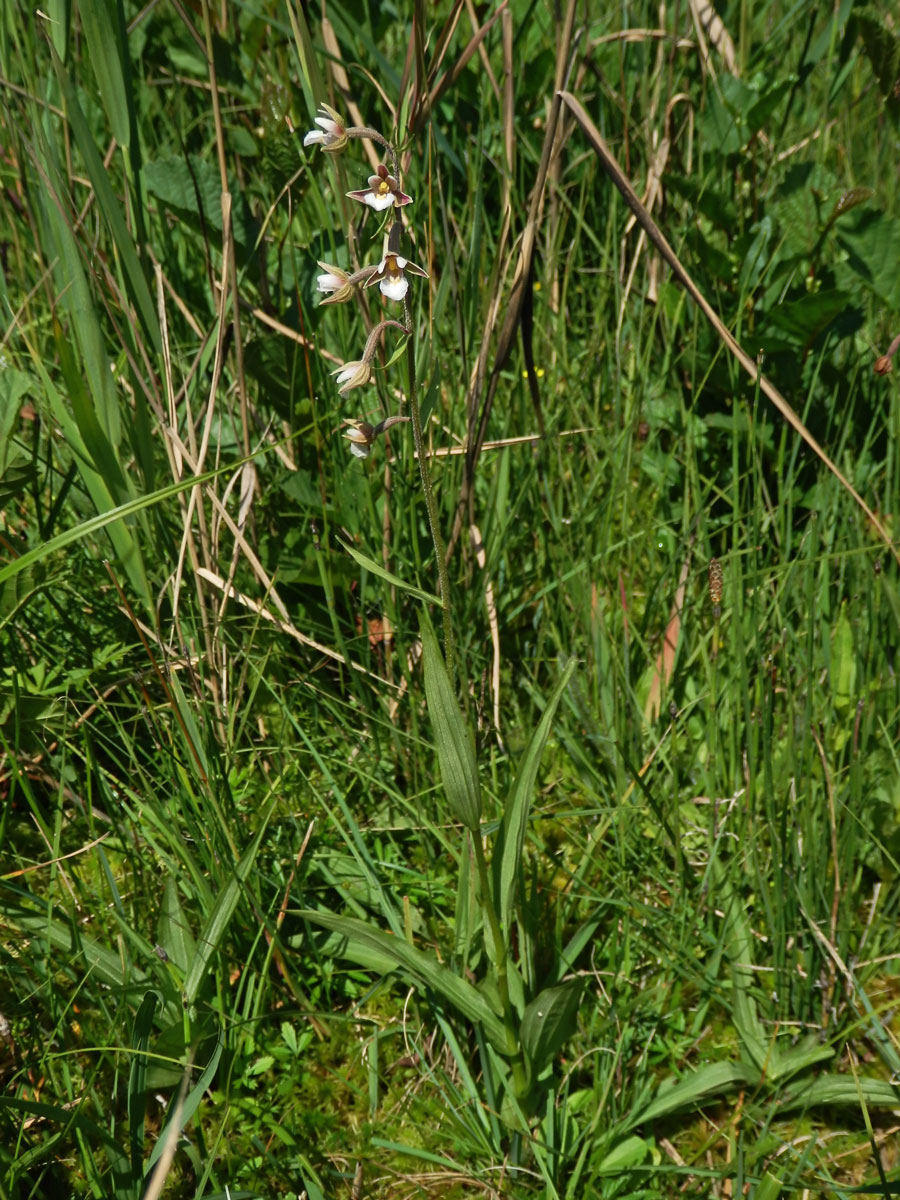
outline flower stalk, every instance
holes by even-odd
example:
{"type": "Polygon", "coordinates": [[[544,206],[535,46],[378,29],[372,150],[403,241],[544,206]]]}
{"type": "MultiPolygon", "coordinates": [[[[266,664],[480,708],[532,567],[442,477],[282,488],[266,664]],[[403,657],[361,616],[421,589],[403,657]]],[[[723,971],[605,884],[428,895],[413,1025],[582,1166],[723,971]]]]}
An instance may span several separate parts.
{"type": "Polygon", "coordinates": [[[377,286],[385,299],[403,305],[404,324],[393,320],[381,321],[370,333],[361,359],[348,361],[333,372],[341,396],[372,381],[373,361],[382,332],[390,325],[401,329],[407,336],[406,348],[409,416],[389,417],[376,426],[362,419],[345,420],[345,436],[354,457],[368,458],[379,434],[395,423],[409,421],[412,425],[414,442],[430,531],[435,552],[441,600],[445,658],[451,681],[455,680],[456,661],[449,606],[449,584],[445,549],[430,473],[419,404],[415,360],[415,336],[409,294],[413,277],[428,278],[428,272],[401,254],[402,223],[395,218],[398,210],[412,204],[412,198],[403,191],[396,148],[379,131],[367,126],[348,126],[337,111],[322,103],[313,128],[304,137],[304,146],[318,145],[328,153],[341,153],[353,138],[368,138],[384,148],[389,165],[380,164],[368,179],[368,188],[347,192],[348,196],[390,220],[385,249],[380,262],[352,273],[320,261],[321,274],[317,281],[318,290],[326,294],[320,305],[343,303],[352,299],[357,288],[377,286]]]}

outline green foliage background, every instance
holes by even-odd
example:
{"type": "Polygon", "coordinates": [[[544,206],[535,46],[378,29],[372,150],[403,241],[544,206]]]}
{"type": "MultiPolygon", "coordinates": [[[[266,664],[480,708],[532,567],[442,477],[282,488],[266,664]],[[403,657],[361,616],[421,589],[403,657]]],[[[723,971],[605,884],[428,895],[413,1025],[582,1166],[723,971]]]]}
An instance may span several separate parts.
{"type": "Polygon", "coordinates": [[[514,341],[502,343],[559,71],[611,146],[648,206],[702,291],[894,536],[900,504],[897,377],[872,372],[900,327],[898,140],[900,36],[888,6],[721,3],[733,49],[688,6],[576,4],[570,41],[555,6],[253,2],[217,6],[52,0],[38,13],[12,1],[0,21],[0,1197],[143,1196],[154,1178],[177,1196],[687,1196],[896,1194],[898,855],[898,562],[835,479],[745,377],[644,240],[573,120],[563,115],[533,229],[536,250],[514,341]],[[381,233],[343,198],[370,172],[361,140],[337,157],[301,144],[322,99],[395,137],[403,148],[413,257],[431,276],[414,291],[416,367],[443,530],[452,543],[449,604],[458,655],[456,696],[423,682],[419,612],[438,581],[408,425],[396,426],[365,462],[339,437],[344,418],[375,420],[407,403],[402,362],[344,401],[328,372],[358,355],[378,304],[316,306],[317,261],[349,267],[381,256],[381,233]],[[515,1095],[491,1035],[499,1008],[476,856],[435,756],[455,702],[463,715],[455,751],[477,775],[483,842],[506,907],[511,993],[523,1046],[540,1069],[526,1100],[515,1095]],[[489,393],[493,398],[468,503],[466,454],[489,393]],[[706,588],[711,558],[724,569],[720,612],[706,588]],[[180,1135],[172,1167],[158,1167],[167,1128],[180,1135]]]}

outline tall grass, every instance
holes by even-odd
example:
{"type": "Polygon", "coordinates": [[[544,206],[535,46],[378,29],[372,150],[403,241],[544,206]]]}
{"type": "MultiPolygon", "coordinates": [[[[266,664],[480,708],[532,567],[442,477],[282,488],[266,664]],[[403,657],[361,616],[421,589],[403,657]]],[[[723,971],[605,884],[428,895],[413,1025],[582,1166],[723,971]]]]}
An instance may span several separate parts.
{"type": "Polygon", "coordinates": [[[889,77],[898,42],[887,11],[723,4],[720,27],[679,6],[496,7],[332,5],[138,8],[87,0],[35,15],[14,4],[0,12],[0,284],[4,315],[0,380],[0,1196],[276,1195],[758,1196],[896,1191],[898,830],[897,386],[872,368],[898,331],[896,112],[889,77]],[[315,306],[317,260],[353,269],[381,254],[374,222],[353,223],[344,195],[371,171],[362,142],[323,171],[301,144],[321,100],[396,139],[417,214],[413,256],[431,275],[413,305],[418,393],[449,577],[443,596],[456,648],[456,686],[432,635],[438,567],[409,426],[395,426],[362,463],[338,436],[345,417],[377,421],[409,400],[385,370],[351,413],[329,374],[381,317],[370,288],[358,308],[315,306]],[[559,93],[579,100],[707,301],[877,517],[890,545],[738,362],[647,241],[559,93]],[[708,594],[710,560],[722,564],[721,598],[708,594]]]}

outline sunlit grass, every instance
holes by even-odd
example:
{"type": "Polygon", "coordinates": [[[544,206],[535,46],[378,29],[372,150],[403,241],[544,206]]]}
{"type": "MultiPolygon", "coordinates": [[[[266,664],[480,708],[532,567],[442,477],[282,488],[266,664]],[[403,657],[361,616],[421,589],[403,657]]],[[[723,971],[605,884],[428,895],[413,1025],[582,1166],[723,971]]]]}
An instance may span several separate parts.
{"type": "Polygon", "coordinates": [[[894,111],[879,93],[880,41],[849,13],[723,4],[736,58],[710,27],[705,60],[691,16],[647,6],[579,10],[569,43],[545,6],[509,5],[461,63],[474,33],[468,12],[413,5],[427,85],[409,45],[413,18],[366,4],[329,5],[328,20],[279,5],[218,11],[124,7],[123,36],[104,5],[83,0],[70,19],[10,7],[0,18],[0,293],[5,313],[0,388],[0,1197],[143,1196],[168,1126],[185,1125],[165,1187],[181,1196],[249,1195],[773,1196],[895,1187],[897,928],[900,801],[895,672],[900,618],[896,560],[856,504],[736,364],[656,255],[570,118],[545,147],[556,78],[583,104],[704,295],[893,536],[900,502],[897,376],[872,372],[900,322],[894,111]],[[415,257],[432,276],[417,298],[417,372],[449,569],[460,703],[477,761],[484,849],[517,870],[508,964],[517,1019],[544,987],[580,980],[580,1004],[541,1080],[518,1090],[477,1009],[500,1012],[476,854],[446,795],[435,753],[436,702],[422,686],[419,590],[439,588],[412,442],[400,424],[365,462],[348,455],[341,421],[401,410],[397,372],[342,401],[329,372],[356,353],[378,310],[315,306],[316,260],[349,266],[381,253],[374,220],[350,228],[343,196],[371,171],[360,144],[334,160],[301,148],[319,99],[387,130],[415,122],[403,184],[416,201],[415,257]],[[516,857],[504,839],[533,734],[558,698],[516,857]],[[392,944],[428,957],[429,975],[391,959],[392,944]],[[365,953],[342,938],[353,920],[376,932],[365,953]],[[221,163],[231,197],[233,256],[223,233],[221,163]],[[722,564],[718,608],[707,583],[710,560],[722,564]],[[516,283],[523,246],[533,244],[532,271],[516,283]],[[480,431],[486,445],[475,463],[462,452],[480,431]],[[215,109],[206,38],[215,46],[215,109]]]}

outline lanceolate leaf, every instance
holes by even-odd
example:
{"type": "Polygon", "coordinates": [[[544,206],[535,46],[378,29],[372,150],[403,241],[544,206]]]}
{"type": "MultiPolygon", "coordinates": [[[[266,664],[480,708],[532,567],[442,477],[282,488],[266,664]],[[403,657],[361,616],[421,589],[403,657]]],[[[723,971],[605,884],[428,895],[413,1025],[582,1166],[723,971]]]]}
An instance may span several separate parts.
{"type": "Polygon", "coordinates": [[[743,1063],[717,1062],[702,1067],[678,1081],[666,1079],[660,1087],[655,1098],[645,1109],[637,1111],[627,1124],[629,1128],[654,1120],[686,1108],[694,1107],[713,1097],[722,1095],[739,1086],[747,1086],[759,1082],[759,1071],[743,1063]]]}
{"type": "Polygon", "coordinates": [[[106,0],[79,0],[79,11],[91,65],[95,74],[112,133],[119,145],[128,148],[131,129],[122,50],[118,36],[119,25],[117,5],[106,0]]]}
{"type": "Polygon", "coordinates": [[[268,822],[277,801],[273,800],[261,822],[257,834],[237,865],[234,874],[222,893],[198,941],[198,951],[191,964],[190,970],[184,984],[184,991],[189,1004],[195,1001],[210,961],[219,948],[243,893],[246,881],[254,867],[259,849],[268,826],[268,822]]]}
{"type": "Polygon", "coordinates": [[[503,819],[502,848],[499,876],[499,910],[503,931],[508,932],[511,922],[524,842],[538,769],[558,703],[574,669],[575,661],[571,660],[567,665],[547,704],[541,719],[521,760],[518,773],[507,801],[503,819]]]}
{"type": "Polygon", "coordinates": [[[888,1080],[860,1078],[858,1082],[851,1077],[833,1073],[817,1076],[804,1085],[800,1083],[785,1090],[781,1106],[785,1111],[818,1106],[847,1105],[858,1107],[861,1093],[866,1105],[895,1108],[900,1107],[900,1085],[891,1084],[888,1080]]]}
{"type": "Polygon", "coordinates": [[[467,829],[477,834],[480,828],[481,810],[480,788],[473,745],[450,681],[436,637],[427,616],[423,612],[421,621],[424,667],[424,678],[427,706],[433,729],[444,791],[453,813],[467,829]]]}
{"type": "Polygon", "coordinates": [[[430,604],[441,605],[440,598],[406,582],[390,572],[374,560],[363,554],[347,542],[342,541],[345,550],[357,563],[370,573],[382,579],[387,583],[411,594],[430,604]]]}
{"type": "Polygon", "coordinates": [[[94,142],[78,101],[78,97],[66,71],[51,49],[51,57],[67,107],[67,114],[101,210],[107,222],[122,262],[131,297],[146,333],[155,351],[161,353],[162,341],[157,311],[139,260],[134,242],[126,224],[121,204],[116,196],[101,157],[94,142]]]}
{"type": "Polygon", "coordinates": [[[523,1049],[528,1057],[535,1078],[550,1064],[574,1031],[583,991],[584,978],[578,977],[556,986],[544,989],[528,1005],[523,1016],[520,1034],[523,1049]]]}
{"type": "MultiPolygon", "coordinates": [[[[503,1053],[506,1049],[506,1039],[502,1023],[479,991],[437,961],[433,955],[418,949],[403,939],[389,934],[361,920],[316,910],[301,910],[300,917],[339,934],[347,939],[345,955],[356,960],[359,956],[358,951],[375,951],[390,958],[403,973],[419,988],[427,988],[438,998],[447,1002],[471,1022],[480,1024],[491,1043],[503,1053]]],[[[364,964],[371,961],[363,957],[364,964]]]]}

